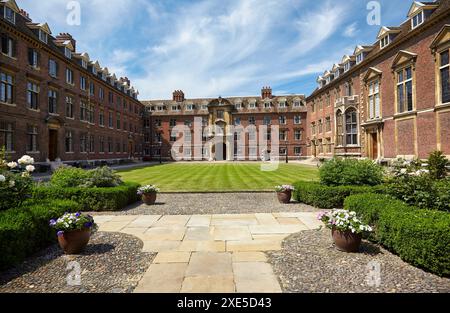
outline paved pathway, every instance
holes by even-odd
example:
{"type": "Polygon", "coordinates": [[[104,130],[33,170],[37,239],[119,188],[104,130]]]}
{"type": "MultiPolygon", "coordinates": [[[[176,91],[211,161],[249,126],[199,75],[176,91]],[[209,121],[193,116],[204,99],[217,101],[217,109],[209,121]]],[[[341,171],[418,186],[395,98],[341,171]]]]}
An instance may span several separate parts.
{"type": "Polygon", "coordinates": [[[316,213],[308,212],[285,213],[189,215],[95,216],[96,221],[100,226],[99,230],[107,232],[120,232],[134,235],[144,242],[143,252],[158,252],[157,256],[134,292],[189,293],[234,293],[281,292],[280,286],[271,266],[267,261],[265,251],[280,251],[283,239],[293,233],[319,228],[320,224],[316,219],[316,213]]]}

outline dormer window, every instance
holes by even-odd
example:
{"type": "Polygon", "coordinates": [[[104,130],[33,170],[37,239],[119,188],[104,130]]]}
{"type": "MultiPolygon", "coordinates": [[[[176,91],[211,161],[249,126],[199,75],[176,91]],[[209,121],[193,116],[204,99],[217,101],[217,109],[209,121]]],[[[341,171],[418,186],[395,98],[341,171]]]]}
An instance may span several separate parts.
{"type": "Polygon", "coordinates": [[[264,104],[264,108],[267,109],[271,108],[271,103],[269,102],[265,102],[264,104]]]}
{"type": "Polygon", "coordinates": [[[208,105],[204,104],[201,106],[202,110],[207,110],[207,106],[208,105]]]}
{"type": "Polygon", "coordinates": [[[87,61],[84,59],[82,59],[81,62],[82,67],[86,69],[87,69],[88,65],[87,61]]]}
{"type": "Polygon", "coordinates": [[[251,102],[249,105],[250,109],[255,109],[256,107],[256,102],[251,102]]]}
{"type": "Polygon", "coordinates": [[[417,14],[411,18],[412,28],[413,29],[414,29],[422,24],[423,24],[424,20],[424,11],[421,11],[421,12],[417,14]]]}
{"type": "Polygon", "coordinates": [[[106,78],[106,73],[103,72],[101,78],[102,76],[102,80],[105,81],[106,81],[107,77],[106,78]]]}
{"type": "Polygon", "coordinates": [[[364,59],[364,53],[360,53],[356,55],[356,64],[357,64],[361,63],[364,59]]]}
{"type": "Polygon", "coordinates": [[[193,111],[194,109],[194,105],[190,104],[189,103],[186,107],[186,110],[189,111],[193,111]]]}
{"type": "Polygon", "coordinates": [[[350,70],[351,66],[350,62],[346,62],[344,65],[344,72],[348,72],[350,70]]]}
{"type": "Polygon", "coordinates": [[[389,46],[390,40],[390,36],[388,35],[385,36],[380,39],[380,48],[382,49],[386,47],[388,44],[389,46]]]}
{"type": "Polygon", "coordinates": [[[39,37],[40,41],[41,41],[47,44],[48,42],[48,34],[42,30],[39,30],[39,37]]]}
{"type": "Polygon", "coordinates": [[[237,111],[238,110],[242,109],[242,103],[236,103],[235,108],[236,106],[237,111]]]}
{"type": "Polygon", "coordinates": [[[335,78],[338,78],[340,75],[340,73],[339,69],[335,71],[334,74],[335,78]]]}
{"type": "Polygon", "coordinates": [[[97,70],[95,66],[93,67],[92,68],[92,73],[95,75],[97,75],[97,70]]]}
{"type": "Polygon", "coordinates": [[[10,8],[6,6],[4,8],[4,18],[13,24],[15,24],[15,11],[10,8]]]}
{"type": "Polygon", "coordinates": [[[67,58],[70,59],[72,58],[72,52],[69,48],[65,47],[64,49],[64,53],[67,58]]]}
{"type": "Polygon", "coordinates": [[[279,104],[279,108],[286,108],[286,101],[280,101],[279,104]]]}
{"type": "Polygon", "coordinates": [[[179,107],[176,105],[172,105],[171,110],[174,111],[179,111],[179,107]]]}

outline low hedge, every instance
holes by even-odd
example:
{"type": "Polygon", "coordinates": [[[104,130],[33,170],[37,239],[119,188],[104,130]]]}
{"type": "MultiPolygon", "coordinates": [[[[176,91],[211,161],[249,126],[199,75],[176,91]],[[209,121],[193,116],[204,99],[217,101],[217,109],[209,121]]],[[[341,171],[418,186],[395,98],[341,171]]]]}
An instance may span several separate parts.
{"type": "Polygon", "coordinates": [[[389,250],[397,254],[405,261],[413,265],[442,276],[450,276],[450,214],[446,212],[416,208],[408,205],[387,195],[369,194],[352,195],[346,199],[344,207],[348,210],[357,212],[364,222],[374,226],[374,232],[370,238],[386,247],[389,250]]]}
{"type": "Polygon", "coordinates": [[[344,203],[345,198],[351,195],[376,191],[379,187],[361,186],[328,186],[315,182],[297,182],[295,186],[294,198],[299,202],[311,205],[320,208],[325,209],[342,208],[344,203]]]}
{"type": "Polygon", "coordinates": [[[125,183],[117,187],[101,188],[61,188],[49,186],[43,186],[35,187],[33,191],[33,199],[65,199],[75,201],[81,205],[83,211],[116,211],[121,210],[130,204],[137,202],[140,199],[136,192],[140,185],[136,183],[125,183]]]}
{"type": "Polygon", "coordinates": [[[0,212],[0,270],[6,269],[22,261],[28,256],[51,244],[56,242],[56,234],[49,226],[49,220],[53,218],[58,218],[66,212],[73,212],[77,211],[81,208],[76,202],[64,200],[46,200],[48,201],[30,202],[25,203],[19,208],[15,208],[0,212]]]}

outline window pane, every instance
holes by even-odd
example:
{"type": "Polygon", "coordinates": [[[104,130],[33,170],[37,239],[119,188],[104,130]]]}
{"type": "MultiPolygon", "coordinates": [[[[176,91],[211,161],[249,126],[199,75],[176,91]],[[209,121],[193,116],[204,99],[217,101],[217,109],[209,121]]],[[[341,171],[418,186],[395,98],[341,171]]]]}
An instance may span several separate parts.
{"type": "Polygon", "coordinates": [[[398,107],[399,105],[398,110],[399,113],[404,112],[404,95],[403,86],[401,85],[397,87],[398,107]]]}
{"type": "Polygon", "coordinates": [[[447,67],[441,70],[441,79],[442,99],[442,103],[446,103],[450,102],[450,85],[449,72],[450,68],[448,67],[447,67]]]}
{"type": "Polygon", "coordinates": [[[405,69],[406,75],[406,79],[411,79],[412,77],[412,71],[411,67],[409,67],[405,69]]]}
{"type": "Polygon", "coordinates": [[[448,50],[442,53],[441,54],[441,66],[444,66],[449,64],[449,52],[448,50]]]}
{"type": "Polygon", "coordinates": [[[412,83],[411,81],[406,83],[407,101],[407,105],[408,105],[407,109],[408,111],[412,111],[413,109],[413,102],[412,87],[412,83]]]}

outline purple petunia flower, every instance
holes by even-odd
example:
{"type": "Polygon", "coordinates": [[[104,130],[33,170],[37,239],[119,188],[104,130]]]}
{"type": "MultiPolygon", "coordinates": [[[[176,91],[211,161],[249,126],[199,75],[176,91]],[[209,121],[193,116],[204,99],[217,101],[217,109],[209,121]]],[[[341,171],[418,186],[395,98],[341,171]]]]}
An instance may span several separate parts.
{"type": "Polygon", "coordinates": [[[50,224],[48,225],[52,226],[55,226],[57,222],[55,221],[57,220],[52,219],[51,221],[50,219],[50,224]]]}
{"type": "Polygon", "coordinates": [[[91,228],[93,225],[93,223],[91,222],[87,222],[87,224],[86,222],[84,226],[87,228],[91,228]]]}
{"type": "Polygon", "coordinates": [[[58,237],[60,237],[64,235],[64,231],[58,231],[57,234],[58,237]]]}
{"type": "Polygon", "coordinates": [[[75,217],[76,216],[78,219],[81,215],[81,214],[80,212],[76,213],[75,217]]]}

